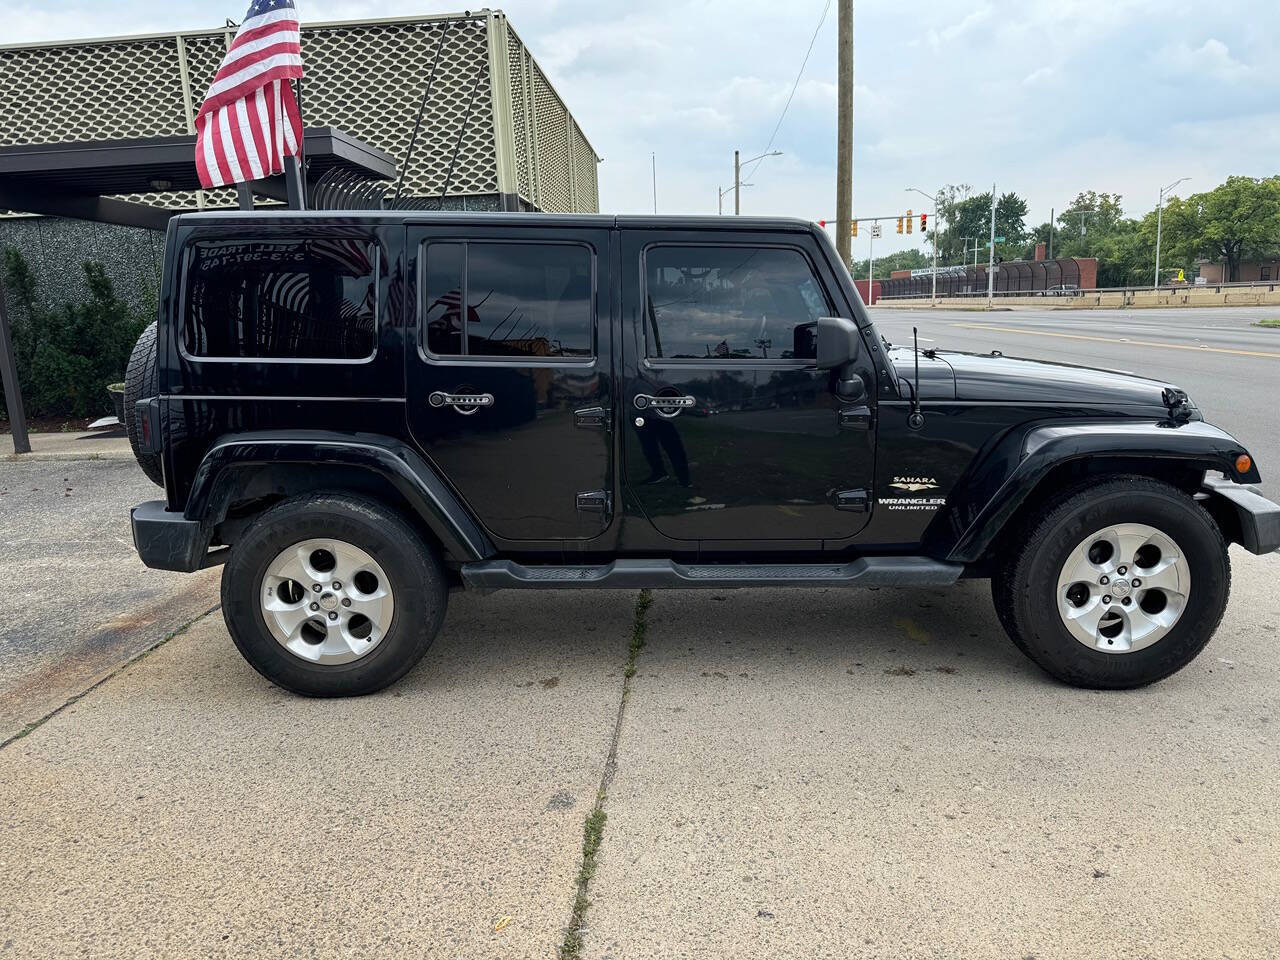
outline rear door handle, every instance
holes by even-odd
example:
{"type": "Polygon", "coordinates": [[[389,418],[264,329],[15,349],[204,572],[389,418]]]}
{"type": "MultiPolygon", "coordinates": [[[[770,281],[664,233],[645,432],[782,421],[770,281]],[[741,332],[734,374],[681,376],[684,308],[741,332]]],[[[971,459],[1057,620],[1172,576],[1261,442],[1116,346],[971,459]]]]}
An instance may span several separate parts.
{"type": "Polygon", "coordinates": [[[430,406],[437,409],[447,406],[451,407],[461,415],[472,415],[476,413],[482,408],[495,406],[495,397],[490,393],[468,394],[452,394],[436,391],[429,395],[428,400],[430,406]]]}

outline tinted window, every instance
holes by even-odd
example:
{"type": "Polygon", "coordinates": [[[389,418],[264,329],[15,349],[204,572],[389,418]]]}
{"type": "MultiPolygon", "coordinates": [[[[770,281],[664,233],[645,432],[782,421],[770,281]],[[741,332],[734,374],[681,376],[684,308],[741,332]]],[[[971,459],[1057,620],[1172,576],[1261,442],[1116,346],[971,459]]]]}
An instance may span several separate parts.
{"type": "Polygon", "coordinates": [[[192,356],[230,358],[356,360],[372,356],[375,344],[376,288],[373,245],[364,240],[335,238],[330,240],[288,241],[198,242],[191,247],[186,283],[187,305],[184,338],[187,352],[192,356]]]}
{"type": "Polygon", "coordinates": [[[425,317],[427,349],[439,356],[592,357],[594,318],[592,254],[588,248],[572,244],[469,243],[433,243],[427,246],[425,317]],[[461,305],[466,300],[465,323],[461,305]]]}
{"type": "Polygon", "coordinates": [[[673,359],[813,359],[814,323],[831,310],[807,259],[796,250],[743,247],[673,247],[651,247],[646,254],[648,331],[648,356],[673,359]]]}

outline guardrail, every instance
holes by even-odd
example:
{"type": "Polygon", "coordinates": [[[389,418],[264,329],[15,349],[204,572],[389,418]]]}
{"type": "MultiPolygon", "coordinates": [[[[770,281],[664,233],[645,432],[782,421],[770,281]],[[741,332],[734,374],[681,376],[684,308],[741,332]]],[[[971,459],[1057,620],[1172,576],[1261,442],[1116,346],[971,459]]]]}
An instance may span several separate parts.
{"type": "MultiPolygon", "coordinates": [[[[1259,290],[1266,293],[1275,293],[1280,287],[1280,280],[1261,280],[1206,284],[1173,284],[1156,287],[1138,286],[1058,290],[996,290],[990,295],[993,299],[1012,298],[1072,298],[1095,295],[1120,294],[1130,296],[1142,294],[1167,295],[1198,293],[1224,293],[1236,290],[1259,290]]],[[[989,298],[987,289],[970,291],[952,292],[938,295],[938,300],[949,299],[965,300],[989,298]]],[[[883,294],[877,297],[877,302],[891,300],[931,300],[928,292],[907,294],[883,294]]]]}

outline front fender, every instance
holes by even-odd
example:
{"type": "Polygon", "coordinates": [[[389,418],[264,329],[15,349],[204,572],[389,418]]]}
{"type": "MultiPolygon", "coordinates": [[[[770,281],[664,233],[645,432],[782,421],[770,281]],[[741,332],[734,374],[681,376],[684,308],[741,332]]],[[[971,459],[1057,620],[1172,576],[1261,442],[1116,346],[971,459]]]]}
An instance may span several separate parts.
{"type": "Polygon", "coordinates": [[[1167,421],[1111,421],[1048,425],[1031,429],[1023,436],[1012,471],[1005,467],[994,475],[1005,477],[993,494],[986,498],[980,488],[973,494],[959,497],[952,510],[953,516],[970,518],[947,557],[948,561],[970,563],[978,561],[1013,516],[1051,472],[1063,465],[1086,459],[1099,458],[1143,462],[1175,462],[1200,470],[1220,471],[1237,483],[1256,483],[1261,480],[1255,465],[1243,473],[1236,470],[1236,459],[1247,451],[1237,440],[1221,429],[1200,421],[1177,424],[1167,421]]]}
{"type": "Polygon", "coordinates": [[[388,480],[419,513],[450,556],[465,563],[491,558],[497,550],[457,497],[421,456],[403,442],[380,434],[338,434],[321,431],[270,431],[240,434],[219,439],[207,453],[196,472],[184,512],[185,520],[200,522],[207,531],[225,516],[240,471],[260,465],[291,463],[322,468],[329,465],[373,471],[388,480]]]}

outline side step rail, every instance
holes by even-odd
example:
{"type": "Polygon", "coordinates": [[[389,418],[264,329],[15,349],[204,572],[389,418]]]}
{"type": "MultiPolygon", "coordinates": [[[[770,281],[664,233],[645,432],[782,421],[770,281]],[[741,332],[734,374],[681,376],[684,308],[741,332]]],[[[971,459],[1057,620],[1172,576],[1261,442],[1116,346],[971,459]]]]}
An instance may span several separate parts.
{"type": "Polygon", "coordinates": [[[596,589],[687,588],[725,589],[763,587],[882,586],[945,586],[954,584],[962,575],[965,566],[921,557],[879,557],[858,559],[847,563],[791,564],[705,564],[687,565],[659,559],[623,559],[601,566],[551,566],[523,565],[504,559],[463,564],[461,574],[466,587],[481,589],[535,589],[592,588],[596,589]]]}

